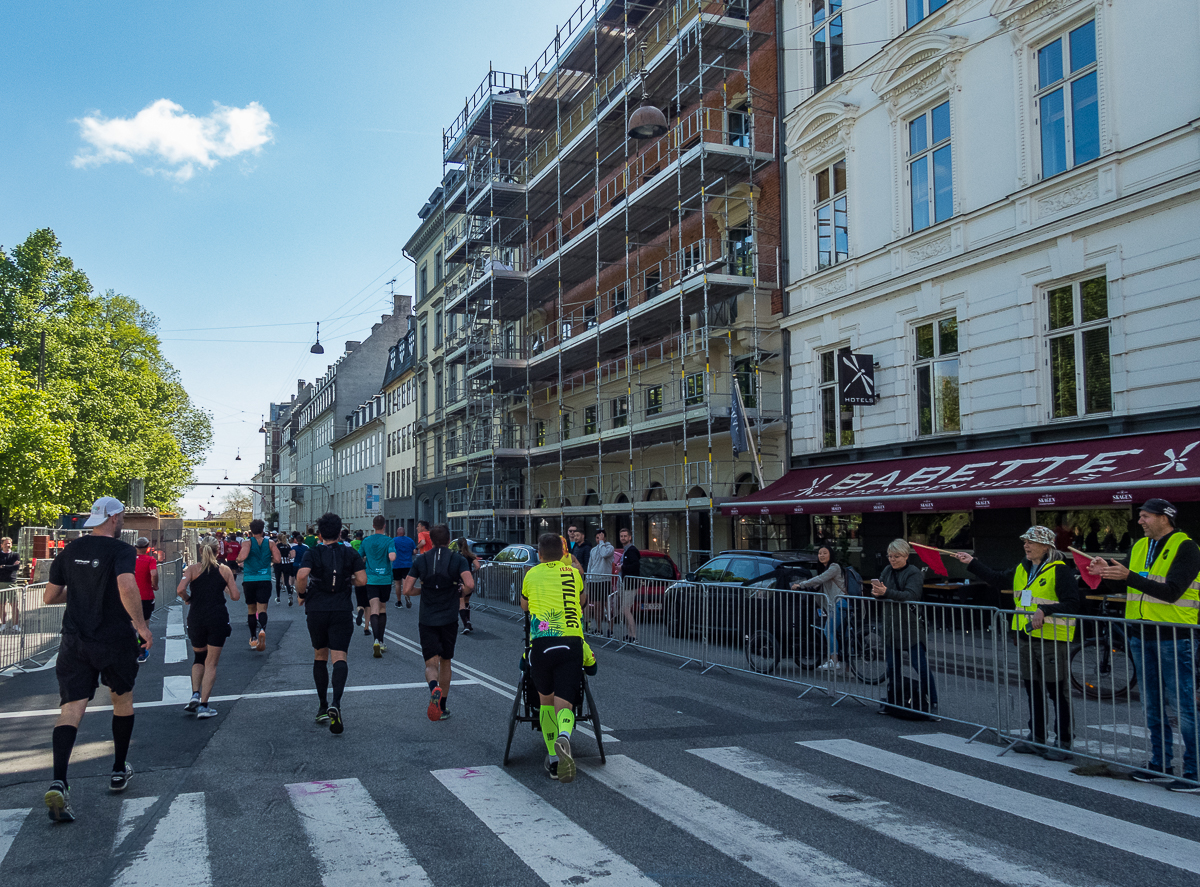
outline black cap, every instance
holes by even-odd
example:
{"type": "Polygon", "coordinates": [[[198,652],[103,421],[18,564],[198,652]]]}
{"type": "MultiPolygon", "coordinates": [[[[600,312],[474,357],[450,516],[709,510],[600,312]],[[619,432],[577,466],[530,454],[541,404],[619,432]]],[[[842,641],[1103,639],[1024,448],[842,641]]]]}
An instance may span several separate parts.
{"type": "Polygon", "coordinates": [[[1177,515],[1177,509],[1167,500],[1160,498],[1151,498],[1142,505],[1140,510],[1148,513],[1167,516],[1173,527],[1175,524],[1175,519],[1177,515]]]}

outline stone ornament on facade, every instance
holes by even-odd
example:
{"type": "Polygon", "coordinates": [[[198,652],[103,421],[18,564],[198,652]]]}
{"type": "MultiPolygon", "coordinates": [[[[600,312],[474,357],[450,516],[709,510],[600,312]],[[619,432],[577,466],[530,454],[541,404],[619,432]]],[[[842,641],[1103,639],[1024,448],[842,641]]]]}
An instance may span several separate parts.
{"type": "Polygon", "coordinates": [[[913,263],[917,263],[949,253],[951,249],[951,237],[947,235],[910,247],[907,251],[907,258],[913,263]]]}
{"type": "Polygon", "coordinates": [[[1093,177],[1062,190],[1038,199],[1037,204],[1039,217],[1045,217],[1096,199],[1099,195],[1098,180],[1093,177]]]}
{"type": "Polygon", "coordinates": [[[840,294],[846,291],[848,287],[848,277],[843,273],[814,286],[813,290],[814,294],[817,298],[825,298],[834,295],[840,294]]]}

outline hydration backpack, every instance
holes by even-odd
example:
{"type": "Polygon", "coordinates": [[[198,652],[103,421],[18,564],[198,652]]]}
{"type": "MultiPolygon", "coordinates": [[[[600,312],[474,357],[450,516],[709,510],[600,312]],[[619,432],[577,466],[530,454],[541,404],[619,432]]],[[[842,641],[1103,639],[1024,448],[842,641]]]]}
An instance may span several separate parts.
{"type": "Polygon", "coordinates": [[[856,569],[847,565],[844,569],[844,573],[846,588],[846,593],[851,596],[862,596],[864,593],[864,584],[861,576],[856,569]]]}

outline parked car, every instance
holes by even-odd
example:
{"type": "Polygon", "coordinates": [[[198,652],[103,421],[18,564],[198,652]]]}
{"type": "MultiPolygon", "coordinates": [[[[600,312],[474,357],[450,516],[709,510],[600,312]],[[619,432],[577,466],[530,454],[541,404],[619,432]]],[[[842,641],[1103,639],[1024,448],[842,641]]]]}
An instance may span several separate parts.
{"type": "MultiPolygon", "coordinates": [[[[681,579],[681,574],[677,566],[668,554],[659,551],[639,549],[640,559],[640,583],[637,590],[637,609],[647,618],[658,618],[662,616],[664,592],[668,584],[681,579]]],[[[613,577],[620,577],[620,558],[614,556],[613,577]]],[[[618,585],[614,578],[614,591],[618,585]]]]}
{"type": "Polygon", "coordinates": [[[481,598],[518,604],[522,580],[526,571],[538,563],[538,554],[535,546],[517,543],[506,545],[497,552],[494,557],[481,563],[476,574],[477,593],[481,598]]]}
{"type": "Polygon", "coordinates": [[[484,561],[493,560],[497,555],[510,544],[500,540],[491,539],[479,540],[467,538],[468,543],[471,550],[484,561]]]}

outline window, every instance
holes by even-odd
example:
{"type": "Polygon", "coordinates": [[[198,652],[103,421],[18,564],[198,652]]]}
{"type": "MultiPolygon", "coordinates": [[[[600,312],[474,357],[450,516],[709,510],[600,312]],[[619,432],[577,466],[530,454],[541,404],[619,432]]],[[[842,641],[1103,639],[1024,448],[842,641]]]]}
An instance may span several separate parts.
{"type": "Polygon", "coordinates": [[[612,399],[611,404],[612,424],[614,428],[621,428],[627,426],[628,412],[628,399],[627,395],[612,399]]]}
{"type": "Polygon", "coordinates": [[[428,267],[427,264],[420,266],[419,275],[419,298],[424,299],[428,293],[428,267]]]}
{"type": "Polygon", "coordinates": [[[663,391],[661,385],[648,388],[645,393],[646,409],[646,416],[648,417],[660,414],[662,411],[663,402],[662,395],[663,391]]]}
{"type": "Polygon", "coordinates": [[[837,356],[835,351],[827,351],[819,355],[820,371],[820,394],[822,433],[822,447],[829,448],[854,445],[853,418],[853,406],[839,404],[836,361],[837,356]]]}
{"type": "Polygon", "coordinates": [[[540,447],[545,446],[546,438],[545,423],[541,420],[537,420],[535,423],[535,430],[536,446],[540,447]]]}
{"type": "Polygon", "coordinates": [[[758,363],[754,357],[738,359],[735,363],[734,369],[736,381],[741,394],[743,406],[747,409],[758,409],[758,388],[759,384],[758,371],[758,363]]]}
{"type": "Polygon", "coordinates": [[[627,283],[619,285],[614,294],[614,302],[613,311],[614,315],[620,314],[624,312],[628,309],[629,292],[627,283]]]}
{"type": "Polygon", "coordinates": [[[1038,87],[1036,98],[1040,127],[1042,178],[1047,178],[1097,158],[1100,152],[1095,22],[1091,21],[1054,40],[1037,51],[1038,87]]]}
{"type": "Polygon", "coordinates": [[[436,310],[434,318],[434,348],[441,347],[443,339],[443,314],[440,310],[436,310]]]}
{"type": "Polygon", "coordinates": [[[685,375],[683,382],[685,405],[690,406],[703,404],[705,400],[705,387],[704,378],[705,374],[701,372],[685,375]]]}
{"type": "Polygon", "coordinates": [[[911,228],[914,232],[943,221],[953,215],[953,194],[950,115],[950,106],[947,100],[908,123],[909,145],[909,157],[908,170],[911,199],[911,228]]]}
{"type": "Polygon", "coordinates": [[[950,317],[916,327],[915,334],[918,435],[952,433],[960,431],[958,368],[958,340],[957,319],[950,317]]]}
{"type": "Polygon", "coordinates": [[[747,224],[730,228],[727,233],[727,250],[729,265],[729,273],[738,276],[753,276],[753,234],[750,226],[747,224]]]}
{"type": "Polygon", "coordinates": [[[428,387],[427,382],[421,382],[420,397],[420,409],[422,416],[428,415],[428,387]]]}
{"type": "Polygon", "coordinates": [[[583,316],[585,325],[585,329],[589,330],[595,328],[597,324],[596,319],[597,314],[595,301],[583,306],[583,316]]]}
{"type": "Polygon", "coordinates": [[[970,551],[974,549],[972,530],[972,517],[970,512],[919,512],[905,515],[906,534],[904,538],[911,542],[940,548],[970,551]]]}
{"type": "Polygon", "coordinates": [[[443,255],[440,249],[435,252],[434,265],[434,282],[435,286],[441,283],[443,279],[443,255]]]}
{"type": "Polygon", "coordinates": [[[597,407],[593,405],[585,407],[584,416],[584,434],[587,435],[597,433],[597,407]]]}
{"type": "Polygon", "coordinates": [[[907,27],[912,27],[945,5],[949,0],[906,0],[907,8],[907,27]]]}
{"type": "Polygon", "coordinates": [[[561,416],[561,427],[562,441],[570,440],[571,432],[572,417],[570,413],[563,413],[561,416]]]}
{"type": "Polygon", "coordinates": [[[728,109],[727,114],[727,142],[730,146],[743,147],[749,147],[751,135],[750,130],[750,116],[743,107],[736,109],[728,109]]]}
{"type": "Polygon", "coordinates": [[[427,358],[428,324],[423,322],[420,328],[420,355],[422,359],[427,358]]]}
{"type": "Polygon", "coordinates": [[[842,23],[842,0],[812,0],[813,79],[815,92],[820,90],[843,74],[842,23]]]}
{"type": "Polygon", "coordinates": [[[434,383],[435,389],[434,395],[435,399],[435,410],[440,410],[443,406],[444,389],[443,388],[443,374],[439,372],[435,374],[435,379],[434,383]]]}
{"type": "Polygon", "coordinates": [[[856,513],[837,515],[816,515],[812,516],[811,537],[814,545],[829,544],[834,545],[835,555],[850,550],[862,550],[861,533],[862,515],[856,513]]]}
{"type": "Polygon", "coordinates": [[[656,297],[662,292],[661,283],[661,271],[657,269],[646,272],[644,279],[645,283],[645,296],[647,300],[656,297]]]}
{"type": "Polygon", "coordinates": [[[815,178],[817,201],[816,212],[818,267],[827,267],[848,258],[847,201],[846,197],[847,183],[846,165],[844,158],[817,172],[815,178]]]}
{"type": "Polygon", "coordinates": [[[1047,295],[1049,342],[1049,363],[1051,382],[1051,418],[1067,418],[1112,411],[1112,402],[1106,278],[1098,277],[1054,288],[1047,295]]]}

